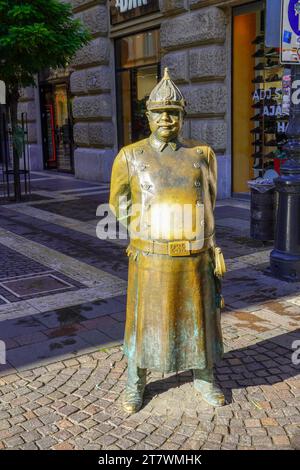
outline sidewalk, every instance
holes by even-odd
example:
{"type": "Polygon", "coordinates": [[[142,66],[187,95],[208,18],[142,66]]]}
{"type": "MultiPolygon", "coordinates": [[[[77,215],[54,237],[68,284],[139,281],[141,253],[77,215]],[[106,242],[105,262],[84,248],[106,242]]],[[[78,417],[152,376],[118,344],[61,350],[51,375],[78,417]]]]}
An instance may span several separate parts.
{"type": "Polygon", "coordinates": [[[221,317],[226,354],[216,371],[218,380],[226,395],[228,405],[220,409],[214,409],[203,403],[192,387],[190,372],[169,375],[149,374],[145,405],[139,413],[129,418],[121,409],[121,394],[125,386],[126,364],[121,347],[124,329],[126,293],[127,261],[124,241],[103,241],[96,238],[97,206],[108,200],[109,185],[83,182],[60,173],[33,173],[32,185],[33,201],[14,205],[0,205],[0,340],[5,341],[7,352],[7,365],[0,365],[0,448],[30,449],[289,449],[300,445],[300,365],[292,364],[293,342],[299,338],[300,300],[300,285],[282,282],[265,275],[271,246],[249,240],[249,202],[233,200],[219,201],[216,211],[218,243],[223,249],[228,268],[223,291],[227,305],[221,317]]]}

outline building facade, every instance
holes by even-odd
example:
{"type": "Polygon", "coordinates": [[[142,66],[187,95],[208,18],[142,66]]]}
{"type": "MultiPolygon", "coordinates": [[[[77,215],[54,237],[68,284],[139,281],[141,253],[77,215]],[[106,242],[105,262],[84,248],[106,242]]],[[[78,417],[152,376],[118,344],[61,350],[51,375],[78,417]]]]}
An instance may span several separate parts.
{"type": "MultiPolygon", "coordinates": [[[[270,98],[270,103],[281,86],[282,70],[276,70],[276,51],[265,47],[263,38],[265,26],[264,13],[265,1],[175,0],[69,0],[73,8],[74,16],[81,19],[93,35],[91,42],[78,52],[68,70],[40,74],[38,87],[24,90],[18,112],[27,112],[32,169],[54,168],[72,172],[79,178],[97,181],[109,181],[113,159],[121,146],[144,137],[147,133],[147,124],[144,117],[145,103],[151,90],[160,77],[163,67],[168,66],[173,79],[180,87],[187,101],[187,112],[184,137],[205,141],[213,147],[218,157],[219,178],[218,198],[226,198],[235,193],[248,193],[247,180],[262,174],[266,162],[271,167],[270,158],[265,159],[273,150],[259,143],[266,123],[264,100],[270,98]],[[270,75],[266,65],[272,62],[270,75]],[[274,83],[266,81],[274,75],[274,83]]],[[[281,119],[280,110],[274,109],[275,117],[281,119]]]]}

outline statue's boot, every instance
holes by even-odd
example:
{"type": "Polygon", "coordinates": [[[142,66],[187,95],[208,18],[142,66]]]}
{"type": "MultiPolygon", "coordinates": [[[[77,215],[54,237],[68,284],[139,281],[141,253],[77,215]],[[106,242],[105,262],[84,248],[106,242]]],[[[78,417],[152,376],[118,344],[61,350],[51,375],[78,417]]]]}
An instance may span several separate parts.
{"type": "Polygon", "coordinates": [[[218,385],[214,381],[213,371],[210,369],[206,369],[202,370],[198,369],[193,369],[194,381],[194,385],[195,389],[199,392],[204,400],[211,405],[215,407],[225,406],[225,397],[222,391],[218,385]]]}
{"type": "Polygon", "coordinates": [[[123,409],[128,413],[133,414],[137,412],[141,407],[143,402],[143,398],[146,381],[146,377],[147,369],[142,369],[133,364],[128,363],[128,375],[126,387],[124,396],[123,401],[123,409]]]}

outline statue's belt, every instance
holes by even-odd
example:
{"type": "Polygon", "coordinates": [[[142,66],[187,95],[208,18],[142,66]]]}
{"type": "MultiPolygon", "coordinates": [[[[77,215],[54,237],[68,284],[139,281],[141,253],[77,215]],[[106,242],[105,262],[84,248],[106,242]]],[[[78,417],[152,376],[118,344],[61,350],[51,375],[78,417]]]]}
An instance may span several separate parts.
{"type": "Polygon", "coordinates": [[[209,237],[200,240],[190,241],[184,240],[165,242],[161,242],[149,240],[135,239],[131,239],[130,246],[139,250],[147,252],[153,254],[157,254],[173,256],[187,256],[205,251],[214,246],[214,234],[209,237]]]}

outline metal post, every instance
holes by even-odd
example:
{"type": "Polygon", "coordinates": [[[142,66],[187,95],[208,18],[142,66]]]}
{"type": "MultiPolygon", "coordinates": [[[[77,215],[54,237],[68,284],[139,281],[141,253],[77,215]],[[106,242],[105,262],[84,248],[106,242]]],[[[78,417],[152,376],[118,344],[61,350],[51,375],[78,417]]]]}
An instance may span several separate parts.
{"type": "Polygon", "coordinates": [[[281,168],[281,176],[275,179],[275,188],[277,195],[277,209],[275,233],[275,245],[274,249],[271,253],[270,262],[271,272],[274,277],[287,281],[292,282],[300,281],[300,99],[294,89],[300,89],[300,65],[292,65],[291,72],[291,81],[292,85],[290,115],[287,130],[287,142],[283,148],[287,156],[287,160],[281,168]]]}
{"type": "Polygon", "coordinates": [[[21,116],[22,137],[22,149],[23,165],[24,183],[25,195],[27,195],[27,179],[26,154],[25,134],[25,126],[24,113],[22,113],[21,116]]]}
{"type": "Polygon", "coordinates": [[[29,140],[28,121],[27,113],[25,113],[25,149],[26,147],[25,159],[27,159],[27,165],[28,185],[28,191],[30,195],[31,193],[31,176],[30,159],[29,140]]]}
{"type": "Polygon", "coordinates": [[[5,166],[6,186],[6,195],[9,201],[10,198],[10,189],[9,168],[9,135],[7,118],[7,114],[3,112],[3,126],[4,146],[4,152],[5,166]]]}

